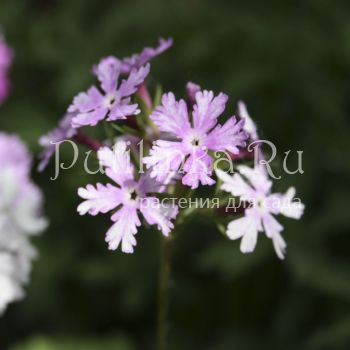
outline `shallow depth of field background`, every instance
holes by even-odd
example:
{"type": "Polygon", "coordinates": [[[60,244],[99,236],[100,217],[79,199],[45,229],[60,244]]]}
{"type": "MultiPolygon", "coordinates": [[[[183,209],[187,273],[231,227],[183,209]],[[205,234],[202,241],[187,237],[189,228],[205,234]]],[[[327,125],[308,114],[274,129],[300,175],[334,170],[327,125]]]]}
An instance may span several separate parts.
{"type": "MultiPolygon", "coordinates": [[[[304,150],[304,175],[284,175],[274,188],[283,191],[294,184],[307,207],[303,221],[281,220],[285,226],[284,236],[288,243],[287,259],[283,262],[277,259],[270,241],[261,235],[255,254],[241,255],[238,242],[228,241],[204,216],[193,219],[187,231],[178,232],[173,254],[172,298],[169,327],[171,350],[288,349],[350,349],[349,200],[350,40],[350,6],[348,2],[319,0],[307,1],[228,1],[170,0],[130,1],[44,0],[38,1],[0,0],[0,23],[17,56],[11,74],[13,90],[8,102],[0,109],[0,129],[6,131],[19,133],[33,152],[38,153],[37,138],[54,126],[76,93],[87,88],[95,80],[89,73],[92,65],[105,55],[112,54],[121,57],[140,51],[144,45],[155,45],[159,36],[173,36],[175,44],[172,49],[152,62],[151,88],[161,81],[165,91],[172,90],[179,96],[183,95],[186,82],[192,80],[215,92],[224,91],[231,96],[226,115],[233,113],[238,99],[244,99],[263,136],[277,144],[280,161],[287,150],[304,150]]],[[[11,306],[0,320],[0,349],[21,350],[153,350],[158,266],[159,234],[153,230],[139,231],[136,253],[131,255],[108,251],[103,238],[109,224],[109,216],[79,217],[76,212],[78,187],[98,180],[85,174],[80,166],[62,173],[56,182],[48,181],[54,170],[52,162],[45,173],[33,176],[46,195],[46,213],[51,222],[49,230],[34,240],[40,251],[40,259],[36,261],[25,301],[11,306]]],[[[275,171],[281,172],[277,161],[275,171]]],[[[296,167],[291,158],[290,168],[296,167]]]]}

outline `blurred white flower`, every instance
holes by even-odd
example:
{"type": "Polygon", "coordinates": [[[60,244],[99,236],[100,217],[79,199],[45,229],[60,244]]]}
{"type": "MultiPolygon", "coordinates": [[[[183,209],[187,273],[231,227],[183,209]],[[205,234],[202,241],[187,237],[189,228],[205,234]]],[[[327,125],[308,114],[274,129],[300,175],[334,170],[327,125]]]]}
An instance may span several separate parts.
{"type": "Polygon", "coordinates": [[[20,140],[16,137],[0,133],[0,159],[1,163],[0,170],[0,313],[4,311],[9,303],[21,299],[24,295],[23,285],[28,282],[31,269],[32,260],[36,257],[36,251],[30,242],[30,236],[41,232],[48,224],[41,214],[42,200],[42,195],[39,189],[34,185],[29,176],[31,164],[31,158],[26,148],[20,140]]]}

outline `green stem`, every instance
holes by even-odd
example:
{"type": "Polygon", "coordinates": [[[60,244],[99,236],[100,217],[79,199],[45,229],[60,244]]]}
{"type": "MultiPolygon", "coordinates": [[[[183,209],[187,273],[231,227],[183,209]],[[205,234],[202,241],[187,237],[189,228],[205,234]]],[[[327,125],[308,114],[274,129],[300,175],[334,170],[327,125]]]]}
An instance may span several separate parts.
{"type": "Polygon", "coordinates": [[[157,332],[157,340],[158,350],[167,350],[167,320],[169,305],[169,296],[170,292],[169,288],[170,284],[171,262],[171,237],[161,236],[162,242],[160,256],[160,263],[158,299],[158,309],[157,332]]]}

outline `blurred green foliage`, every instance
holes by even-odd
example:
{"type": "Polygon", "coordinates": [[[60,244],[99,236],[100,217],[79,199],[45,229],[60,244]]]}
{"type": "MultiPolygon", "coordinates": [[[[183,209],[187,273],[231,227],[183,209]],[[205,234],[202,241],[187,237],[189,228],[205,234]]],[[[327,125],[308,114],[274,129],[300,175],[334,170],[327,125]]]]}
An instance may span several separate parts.
{"type": "Polygon", "coordinates": [[[30,341],[18,346],[14,347],[14,350],[77,350],[97,350],[101,349],[108,350],[128,350],[132,349],[129,342],[125,340],[117,338],[115,339],[89,339],[88,337],[83,339],[48,339],[44,337],[36,337],[30,341]]]}
{"type": "MultiPolygon", "coordinates": [[[[183,94],[185,83],[190,79],[211,90],[227,92],[231,97],[228,109],[233,113],[238,98],[246,101],[264,136],[278,145],[279,159],[288,149],[304,151],[304,175],[282,176],[275,188],[282,191],[294,184],[307,207],[303,221],[284,220],[288,252],[286,262],[278,261],[268,240],[261,236],[255,254],[243,255],[239,252],[239,243],[228,241],[207,218],[196,217],[185,232],[178,232],[173,254],[172,300],[169,327],[172,349],[228,350],[233,349],[350,349],[349,195],[350,93],[350,2],[323,0],[247,1],[154,0],[146,1],[44,0],[0,0],[0,22],[8,40],[17,54],[11,75],[13,90],[10,98],[0,111],[0,129],[19,133],[34,152],[38,153],[37,138],[55,125],[74,95],[94,81],[89,73],[91,65],[108,53],[123,57],[155,43],[159,36],[173,36],[176,44],[170,51],[152,62],[152,84],[161,81],[165,90],[183,94]]],[[[96,349],[154,349],[154,337],[159,238],[156,232],[149,230],[139,232],[136,253],[131,256],[107,251],[103,236],[109,225],[108,216],[80,218],[76,212],[78,187],[96,179],[89,177],[78,167],[61,175],[56,182],[48,181],[54,170],[52,163],[45,174],[33,175],[46,194],[46,212],[51,222],[50,229],[35,241],[40,250],[40,258],[35,264],[26,300],[10,307],[0,321],[0,348],[17,350],[96,349]]]]}

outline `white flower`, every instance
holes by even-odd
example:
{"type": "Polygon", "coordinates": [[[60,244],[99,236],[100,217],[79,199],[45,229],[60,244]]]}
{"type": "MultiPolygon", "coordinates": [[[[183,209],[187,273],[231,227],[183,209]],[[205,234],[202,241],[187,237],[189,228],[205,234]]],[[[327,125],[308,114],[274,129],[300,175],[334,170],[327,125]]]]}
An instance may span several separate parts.
{"type": "Polygon", "coordinates": [[[42,197],[41,193],[37,187],[30,181],[29,174],[31,160],[24,146],[18,138],[0,133],[0,159],[3,161],[0,170],[0,313],[4,311],[9,303],[21,299],[24,295],[23,285],[28,282],[31,269],[32,260],[36,257],[36,252],[30,242],[30,236],[38,233],[45,229],[47,222],[41,215],[42,197]]]}
{"type": "Polygon", "coordinates": [[[253,251],[256,245],[258,233],[265,231],[267,237],[272,239],[275,250],[279,258],[283,260],[286,244],[280,233],[284,228],[273,216],[281,214],[287,217],[298,219],[302,216],[304,209],[304,205],[299,201],[294,201],[295,189],[291,188],[284,194],[277,193],[271,194],[272,183],[268,178],[265,171],[260,167],[250,168],[246,166],[238,166],[239,173],[236,173],[232,176],[226,173],[221,170],[217,170],[217,175],[224,182],[220,188],[236,197],[240,197],[241,201],[249,203],[249,208],[245,210],[245,213],[243,217],[230,222],[227,229],[227,234],[230,239],[237,239],[241,238],[241,244],[240,248],[243,253],[248,253],[253,251]]]}

